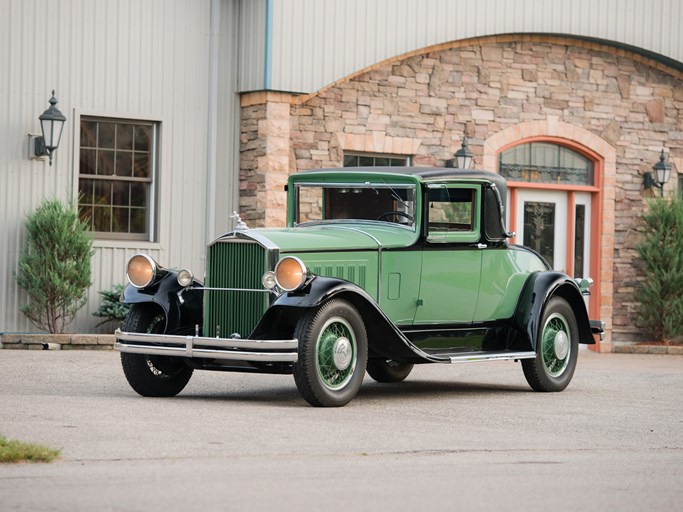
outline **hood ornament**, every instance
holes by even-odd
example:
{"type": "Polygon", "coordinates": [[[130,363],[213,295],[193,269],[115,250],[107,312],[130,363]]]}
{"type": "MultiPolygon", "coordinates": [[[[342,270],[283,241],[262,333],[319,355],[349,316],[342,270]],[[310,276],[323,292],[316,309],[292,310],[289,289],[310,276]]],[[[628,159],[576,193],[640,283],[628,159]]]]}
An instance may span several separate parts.
{"type": "Polygon", "coordinates": [[[233,214],[229,216],[232,219],[236,219],[235,231],[239,231],[247,230],[249,229],[247,225],[241,218],[239,214],[235,211],[233,211],[233,214]]]}

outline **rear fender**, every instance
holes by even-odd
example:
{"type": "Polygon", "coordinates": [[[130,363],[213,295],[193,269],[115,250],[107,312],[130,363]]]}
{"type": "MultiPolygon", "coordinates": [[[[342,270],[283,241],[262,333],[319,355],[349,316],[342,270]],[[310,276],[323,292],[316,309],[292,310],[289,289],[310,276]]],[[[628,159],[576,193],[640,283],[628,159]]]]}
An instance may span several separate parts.
{"type": "Polygon", "coordinates": [[[566,274],[554,271],[547,272],[537,272],[530,275],[522,291],[513,319],[513,324],[516,329],[525,334],[535,351],[539,332],[542,328],[541,323],[546,304],[551,297],[556,296],[564,298],[570,304],[575,316],[579,333],[579,343],[595,344],[584,300],[578,285],[566,274]]]}
{"type": "Polygon", "coordinates": [[[371,357],[385,357],[394,359],[422,357],[429,359],[428,355],[423,353],[411,344],[367,293],[355,284],[340,279],[325,277],[314,277],[302,290],[283,294],[278,297],[264,315],[252,334],[252,338],[291,337],[298,321],[304,314],[333,298],[339,298],[347,301],[353,305],[362,317],[367,331],[369,349],[371,357]]]}
{"type": "Polygon", "coordinates": [[[187,289],[177,283],[177,273],[169,270],[166,275],[149,287],[140,289],[128,284],[123,292],[121,302],[127,304],[155,303],[163,310],[166,320],[165,333],[194,332],[194,325],[202,325],[202,313],[203,291],[191,288],[202,284],[194,280],[191,287],[187,289]]]}

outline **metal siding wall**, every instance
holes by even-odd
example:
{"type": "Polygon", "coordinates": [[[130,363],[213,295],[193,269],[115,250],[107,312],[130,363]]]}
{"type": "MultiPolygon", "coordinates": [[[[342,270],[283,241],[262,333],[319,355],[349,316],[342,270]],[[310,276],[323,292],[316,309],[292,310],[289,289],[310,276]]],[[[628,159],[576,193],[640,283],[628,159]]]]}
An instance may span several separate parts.
{"type": "Polygon", "coordinates": [[[35,330],[17,309],[26,299],[13,278],[23,241],[23,223],[25,215],[35,209],[44,198],[54,196],[65,199],[77,190],[78,119],[81,114],[161,120],[159,188],[158,243],[96,242],[89,302],[68,329],[73,332],[90,332],[99,320],[91,315],[100,303],[98,292],[124,280],[125,260],[137,251],[146,251],[166,267],[189,265],[201,277],[203,267],[207,161],[209,33],[210,0],[119,0],[115,2],[94,2],[90,0],[0,0],[0,156],[0,239],[3,244],[0,259],[0,332],[22,332],[35,330]],[[53,87],[59,100],[58,106],[68,119],[52,168],[45,162],[27,159],[27,133],[40,133],[38,117],[48,106],[47,100],[53,87]]]}
{"type": "MultiPolygon", "coordinates": [[[[278,90],[310,93],[362,69],[392,57],[437,44],[474,37],[510,33],[547,33],[584,36],[614,41],[646,49],[683,62],[683,47],[680,31],[683,21],[683,9],[679,0],[458,0],[270,0],[273,9],[272,90],[278,90]]],[[[254,80],[242,82],[241,91],[258,89],[259,83],[254,80]]],[[[263,58],[257,52],[255,59],[263,58]]]]}
{"type": "MultiPolygon", "coordinates": [[[[266,46],[266,0],[240,0],[239,5],[239,91],[246,91],[260,90],[264,89],[264,73],[266,46]]],[[[275,0],[269,0],[272,4],[275,0]]]]}

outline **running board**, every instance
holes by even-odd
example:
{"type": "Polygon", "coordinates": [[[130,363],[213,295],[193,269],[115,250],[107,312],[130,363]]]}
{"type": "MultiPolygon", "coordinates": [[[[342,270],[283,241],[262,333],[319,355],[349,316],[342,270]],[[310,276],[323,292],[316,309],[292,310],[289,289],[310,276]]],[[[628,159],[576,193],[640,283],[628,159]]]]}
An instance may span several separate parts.
{"type": "Polygon", "coordinates": [[[512,360],[531,359],[536,358],[536,353],[533,351],[526,351],[524,352],[494,352],[472,353],[457,355],[446,356],[443,361],[452,363],[450,364],[471,362],[490,361],[512,360]]]}

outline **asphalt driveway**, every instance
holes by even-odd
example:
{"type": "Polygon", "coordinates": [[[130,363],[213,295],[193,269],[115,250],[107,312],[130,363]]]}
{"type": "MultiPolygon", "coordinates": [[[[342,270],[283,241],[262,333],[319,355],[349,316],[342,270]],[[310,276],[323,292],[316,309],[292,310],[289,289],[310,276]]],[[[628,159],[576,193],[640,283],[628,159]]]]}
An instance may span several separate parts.
{"type": "Polygon", "coordinates": [[[562,393],[546,394],[530,392],[518,364],[510,362],[417,367],[404,384],[376,384],[367,376],[357,398],[341,409],[314,409],[301,399],[290,376],[196,372],[186,389],[175,399],[150,399],[137,396],[124,381],[117,352],[0,350],[0,435],[62,448],[62,459],[50,464],[0,465],[0,507],[1,511],[216,510],[567,510],[677,510],[683,501],[683,356],[596,354],[582,350],[573,383],[562,393]]]}

